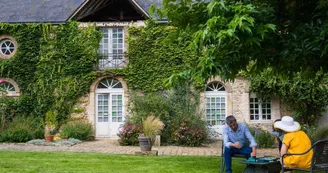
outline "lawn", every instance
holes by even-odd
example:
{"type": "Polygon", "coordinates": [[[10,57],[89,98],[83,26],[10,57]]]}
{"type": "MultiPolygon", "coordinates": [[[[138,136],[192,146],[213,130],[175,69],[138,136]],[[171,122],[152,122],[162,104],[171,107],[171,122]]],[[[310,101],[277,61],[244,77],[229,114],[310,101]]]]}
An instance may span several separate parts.
{"type": "MultiPolygon", "coordinates": [[[[87,153],[65,152],[38,152],[16,151],[10,151],[0,150],[0,172],[11,173],[51,173],[55,172],[62,173],[81,173],[85,172],[90,173],[166,173],[170,172],[179,173],[208,173],[219,172],[220,166],[220,157],[216,156],[146,156],[124,155],[101,154],[97,153],[87,153]]],[[[234,172],[241,172],[246,166],[238,163],[239,160],[233,160],[233,166],[234,172]]]]}

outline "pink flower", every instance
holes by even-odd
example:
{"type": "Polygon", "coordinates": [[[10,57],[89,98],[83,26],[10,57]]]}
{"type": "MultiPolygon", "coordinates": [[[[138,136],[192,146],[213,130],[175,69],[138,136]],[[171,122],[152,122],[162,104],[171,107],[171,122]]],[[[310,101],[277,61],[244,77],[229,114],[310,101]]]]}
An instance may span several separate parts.
{"type": "Polygon", "coordinates": [[[0,78],[0,83],[2,83],[6,81],[2,79],[1,80],[0,78]]]}

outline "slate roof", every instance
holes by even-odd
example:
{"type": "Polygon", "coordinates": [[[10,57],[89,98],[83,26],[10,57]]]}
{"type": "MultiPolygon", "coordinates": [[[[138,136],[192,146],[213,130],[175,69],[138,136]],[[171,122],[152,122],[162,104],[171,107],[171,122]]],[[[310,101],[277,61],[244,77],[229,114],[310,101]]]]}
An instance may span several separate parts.
{"type": "Polygon", "coordinates": [[[162,0],[133,0],[148,14],[150,13],[148,12],[151,5],[154,4],[156,8],[157,7],[163,6],[162,5],[162,0]]]}
{"type": "MultiPolygon", "coordinates": [[[[85,4],[83,3],[89,0],[0,0],[0,22],[17,23],[29,23],[27,22],[36,23],[65,23],[79,8],[85,4]]],[[[137,7],[141,8],[140,10],[144,12],[148,17],[149,15],[148,11],[150,6],[154,3],[156,7],[161,6],[161,0],[129,0],[137,3],[137,7]]]]}
{"type": "Polygon", "coordinates": [[[83,4],[84,0],[0,0],[0,22],[17,23],[35,22],[56,23],[65,23],[67,20],[74,12],[79,6],[83,4]]]}

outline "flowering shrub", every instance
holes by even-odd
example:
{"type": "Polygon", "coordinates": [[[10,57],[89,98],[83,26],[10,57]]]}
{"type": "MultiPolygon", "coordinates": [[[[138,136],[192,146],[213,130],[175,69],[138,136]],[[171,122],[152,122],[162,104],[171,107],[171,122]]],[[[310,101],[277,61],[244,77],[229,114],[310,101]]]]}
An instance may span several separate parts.
{"type": "Polygon", "coordinates": [[[123,146],[134,145],[138,145],[138,137],[141,132],[141,127],[140,125],[136,125],[129,122],[126,122],[122,127],[119,132],[118,135],[120,137],[119,144],[123,146]]]}
{"type": "Polygon", "coordinates": [[[93,127],[91,123],[87,121],[83,120],[75,120],[77,121],[72,121],[62,126],[62,130],[60,134],[60,137],[63,138],[73,138],[81,140],[88,140],[89,136],[93,135],[93,127]]]}
{"type": "Polygon", "coordinates": [[[179,145],[190,146],[199,146],[207,140],[207,131],[206,126],[203,125],[205,122],[200,119],[196,119],[184,118],[177,127],[176,126],[173,132],[173,141],[179,145]]]}

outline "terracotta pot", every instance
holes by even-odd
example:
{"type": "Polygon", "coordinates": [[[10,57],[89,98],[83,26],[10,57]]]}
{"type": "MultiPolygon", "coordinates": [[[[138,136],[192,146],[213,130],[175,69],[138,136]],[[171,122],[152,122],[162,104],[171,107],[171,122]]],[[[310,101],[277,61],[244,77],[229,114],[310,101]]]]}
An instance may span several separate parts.
{"type": "Polygon", "coordinates": [[[48,135],[50,136],[45,136],[46,143],[47,142],[53,142],[54,136],[52,135],[48,135]]]}

